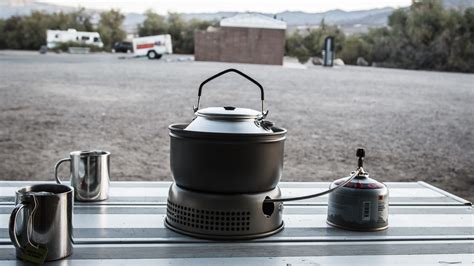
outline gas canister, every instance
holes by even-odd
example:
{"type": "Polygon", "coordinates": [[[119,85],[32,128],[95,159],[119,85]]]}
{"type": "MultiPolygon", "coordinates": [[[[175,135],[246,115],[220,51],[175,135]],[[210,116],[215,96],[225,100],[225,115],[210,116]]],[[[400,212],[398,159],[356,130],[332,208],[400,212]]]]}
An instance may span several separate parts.
{"type": "MultiPolygon", "coordinates": [[[[327,224],[344,229],[362,231],[376,231],[388,228],[388,202],[389,192],[386,185],[369,177],[369,173],[363,170],[363,162],[366,152],[362,149],[358,149],[357,152],[359,170],[359,174],[351,181],[344,186],[336,190],[329,194],[327,224]]],[[[331,183],[330,188],[335,187],[345,182],[350,177],[344,177],[331,183]]]]}

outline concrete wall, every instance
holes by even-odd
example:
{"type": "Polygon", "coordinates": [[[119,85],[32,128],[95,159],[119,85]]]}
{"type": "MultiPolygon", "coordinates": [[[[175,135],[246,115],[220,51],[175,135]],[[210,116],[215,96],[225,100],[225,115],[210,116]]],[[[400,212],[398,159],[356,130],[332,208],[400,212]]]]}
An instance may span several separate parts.
{"type": "Polygon", "coordinates": [[[214,31],[200,31],[195,33],[195,61],[214,61],[227,62],[248,63],[261,64],[282,65],[283,61],[285,40],[285,30],[273,29],[243,28],[229,27],[222,27],[214,31]]]}

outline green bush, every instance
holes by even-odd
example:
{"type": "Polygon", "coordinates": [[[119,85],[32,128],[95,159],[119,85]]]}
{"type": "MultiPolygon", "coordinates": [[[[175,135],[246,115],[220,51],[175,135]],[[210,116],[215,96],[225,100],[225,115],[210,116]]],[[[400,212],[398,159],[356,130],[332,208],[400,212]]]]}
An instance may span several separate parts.
{"type": "MultiPolygon", "coordinates": [[[[387,27],[370,29],[366,34],[346,37],[337,26],[327,25],[323,20],[318,28],[307,30],[297,30],[286,36],[285,55],[296,57],[300,62],[306,62],[312,56],[321,56],[325,37],[334,36],[336,57],[340,57],[348,64],[355,64],[358,57],[363,57],[370,63],[376,63],[380,66],[413,69],[421,69],[449,71],[474,72],[474,8],[468,8],[463,11],[443,9],[441,0],[419,0],[414,2],[409,8],[397,9],[389,17],[387,27]]],[[[82,9],[75,12],[46,14],[42,12],[33,12],[28,16],[14,16],[4,20],[0,19],[0,49],[23,49],[36,50],[46,43],[46,29],[66,30],[71,27],[79,31],[98,31],[101,35],[106,50],[110,49],[114,42],[123,40],[125,36],[122,25],[125,16],[115,9],[101,13],[99,23],[96,28],[92,25],[90,16],[82,9]]],[[[149,10],[145,12],[146,18],[142,24],[138,25],[138,32],[140,36],[163,34],[171,34],[175,53],[194,53],[194,34],[196,30],[203,30],[210,26],[218,25],[217,21],[184,20],[178,13],[169,13],[166,18],[149,10]]],[[[58,49],[66,51],[70,44],[64,44],[58,49]]],[[[101,50],[94,46],[90,46],[92,51],[101,50]]]]}
{"type": "Polygon", "coordinates": [[[296,57],[296,53],[300,54],[308,53],[308,56],[316,56],[321,57],[324,45],[324,41],[327,36],[331,36],[334,37],[335,48],[335,52],[337,53],[342,50],[342,47],[345,37],[344,33],[337,27],[335,26],[326,25],[323,20],[318,28],[300,31],[296,30],[290,35],[286,37],[285,48],[286,55],[292,56],[296,57]]]}
{"type": "Polygon", "coordinates": [[[419,69],[468,72],[474,72],[474,8],[468,8],[463,11],[444,9],[441,0],[422,0],[414,2],[409,8],[397,9],[388,17],[388,27],[370,29],[368,33],[355,36],[346,37],[337,27],[325,25],[323,20],[319,28],[307,31],[296,31],[287,37],[286,44],[286,55],[293,56],[304,55],[303,47],[307,50],[310,56],[320,56],[325,36],[335,36],[335,47],[336,57],[341,57],[346,64],[356,64],[357,57],[363,57],[370,63],[375,63],[379,66],[412,69],[419,69]]]}
{"type": "Polygon", "coordinates": [[[101,17],[98,29],[94,28],[91,22],[91,16],[87,14],[84,9],[69,13],[62,12],[49,14],[39,11],[34,11],[28,16],[13,16],[5,20],[0,20],[0,49],[14,49],[37,50],[42,46],[46,44],[46,29],[61,30],[66,30],[70,28],[80,31],[99,31],[103,40],[105,47],[110,48],[115,41],[125,39],[125,33],[121,28],[124,17],[120,12],[113,10],[101,13],[101,17]]]}
{"type": "Polygon", "coordinates": [[[23,49],[36,50],[40,48],[40,46],[46,44],[46,29],[54,29],[65,30],[69,28],[76,28],[78,31],[83,30],[88,31],[92,30],[92,25],[90,21],[90,16],[85,13],[84,9],[67,14],[60,12],[61,13],[46,14],[39,11],[34,11],[30,16],[13,16],[0,22],[0,49],[23,49]]]}
{"type": "Polygon", "coordinates": [[[362,57],[367,60],[370,58],[370,46],[364,39],[359,36],[353,36],[346,39],[343,44],[342,49],[338,57],[339,57],[343,60],[345,64],[350,64],[355,65],[358,57],[362,57]]]}
{"type": "Polygon", "coordinates": [[[198,30],[204,30],[211,26],[216,26],[218,21],[205,21],[193,19],[189,21],[185,21],[178,13],[169,13],[166,18],[156,13],[151,10],[147,10],[145,13],[146,18],[143,23],[138,25],[138,32],[140,36],[146,36],[164,34],[170,34],[172,39],[174,53],[183,54],[190,54],[194,53],[194,33],[198,30]]]}
{"type": "Polygon", "coordinates": [[[144,14],[146,18],[143,22],[137,26],[138,28],[138,32],[139,36],[150,36],[155,35],[166,34],[168,31],[168,26],[165,17],[160,15],[149,9],[144,14]]]}
{"type": "Polygon", "coordinates": [[[300,46],[296,48],[294,52],[294,56],[297,58],[300,63],[304,64],[309,60],[310,56],[309,52],[307,48],[303,46],[300,46]]]}
{"type": "Polygon", "coordinates": [[[126,37],[126,32],[122,28],[123,21],[125,20],[125,16],[117,10],[111,9],[113,10],[102,12],[100,15],[100,20],[97,29],[99,33],[104,44],[104,49],[111,50],[114,43],[116,42],[123,41],[126,37]]]}

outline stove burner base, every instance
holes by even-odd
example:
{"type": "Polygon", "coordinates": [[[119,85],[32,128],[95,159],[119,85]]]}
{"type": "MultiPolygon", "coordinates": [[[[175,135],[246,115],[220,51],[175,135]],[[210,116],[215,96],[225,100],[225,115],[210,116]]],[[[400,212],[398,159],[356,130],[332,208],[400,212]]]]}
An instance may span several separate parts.
{"type": "Polygon", "coordinates": [[[231,236],[233,235],[225,236],[213,235],[196,233],[182,230],[168,223],[167,219],[165,219],[165,226],[169,229],[178,233],[189,236],[202,239],[215,240],[249,240],[253,239],[266,237],[277,233],[283,230],[284,229],[284,225],[283,221],[280,227],[279,227],[274,230],[267,232],[258,234],[250,235],[239,235],[231,236]]]}
{"type": "Polygon", "coordinates": [[[264,203],[265,197],[278,198],[282,195],[278,187],[266,192],[247,194],[219,194],[191,191],[180,187],[173,183],[170,188],[167,205],[167,212],[165,220],[165,226],[170,229],[176,232],[198,238],[220,240],[242,240],[266,237],[281,231],[284,227],[282,216],[283,203],[264,203]]]}

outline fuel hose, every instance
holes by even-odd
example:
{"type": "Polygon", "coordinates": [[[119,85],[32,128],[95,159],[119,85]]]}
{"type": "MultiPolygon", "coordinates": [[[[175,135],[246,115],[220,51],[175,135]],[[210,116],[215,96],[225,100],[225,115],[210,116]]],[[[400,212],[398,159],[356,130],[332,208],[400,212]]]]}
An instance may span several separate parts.
{"type": "Polygon", "coordinates": [[[332,192],[344,186],[350,182],[357,176],[361,173],[363,173],[363,171],[362,167],[359,167],[356,171],[352,172],[348,179],[339,185],[337,186],[322,192],[314,194],[296,197],[284,198],[276,198],[274,199],[268,198],[264,200],[264,203],[279,202],[303,200],[311,198],[319,197],[332,192]]]}

